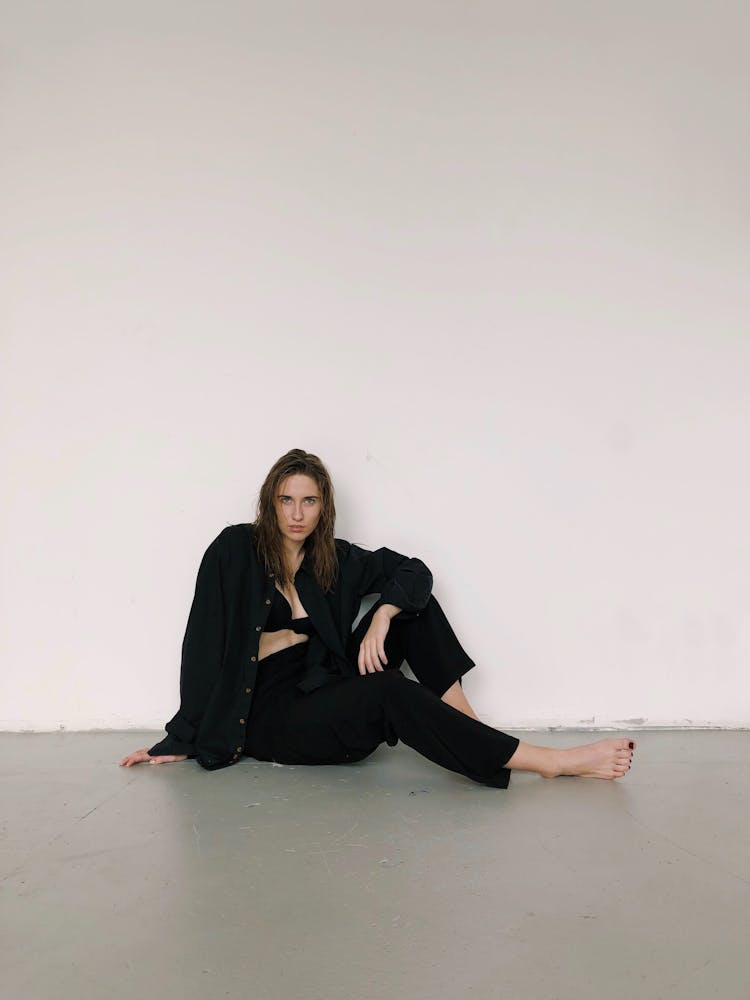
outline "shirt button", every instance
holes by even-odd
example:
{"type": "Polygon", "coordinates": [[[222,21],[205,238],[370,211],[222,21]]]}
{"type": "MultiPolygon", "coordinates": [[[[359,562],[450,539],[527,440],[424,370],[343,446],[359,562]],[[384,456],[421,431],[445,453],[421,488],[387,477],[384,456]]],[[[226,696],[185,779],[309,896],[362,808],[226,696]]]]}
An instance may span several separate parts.
{"type": "Polygon", "coordinates": [[[239,723],[244,725],[246,720],[243,718],[242,718],[239,721],[241,722],[239,723]]]}
{"type": "Polygon", "coordinates": [[[251,656],[251,662],[255,662],[256,660],[256,656],[251,656]]]}
{"type": "Polygon", "coordinates": [[[251,687],[246,687],[245,692],[246,693],[248,694],[251,693],[252,689],[251,687]]]}
{"type": "Polygon", "coordinates": [[[265,602],[266,605],[270,605],[271,604],[271,600],[267,599],[265,602]]]}
{"type": "Polygon", "coordinates": [[[242,747],[236,747],[237,753],[240,753],[242,751],[242,747]]]}
{"type": "Polygon", "coordinates": [[[262,627],[260,626],[256,626],[256,631],[258,632],[262,631],[262,627]]]}

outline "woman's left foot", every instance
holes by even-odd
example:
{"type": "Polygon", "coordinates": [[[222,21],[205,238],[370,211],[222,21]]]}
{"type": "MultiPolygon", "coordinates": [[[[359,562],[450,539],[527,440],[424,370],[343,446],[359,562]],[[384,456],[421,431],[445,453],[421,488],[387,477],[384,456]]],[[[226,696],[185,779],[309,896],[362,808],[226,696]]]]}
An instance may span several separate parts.
{"type": "Polygon", "coordinates": [[[635,742],[627,737],[606,739],[568,749],[555,751],[555,765],[543,776],[550,777],[569,775],[610,779],[622,777],[631,767],[635,742]]]}

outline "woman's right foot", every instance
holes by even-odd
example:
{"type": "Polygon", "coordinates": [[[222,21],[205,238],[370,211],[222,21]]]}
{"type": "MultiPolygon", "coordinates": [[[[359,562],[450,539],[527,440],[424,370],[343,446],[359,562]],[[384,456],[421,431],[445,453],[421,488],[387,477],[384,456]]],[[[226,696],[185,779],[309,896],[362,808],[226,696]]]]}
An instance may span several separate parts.
{"type": "Polygon", "coordinates": [[[555,750],[551,769],[540,772],[546,777],[569,775],[607,779],[622,777],[631,767],[635,743],[627,737],[606,739],[568,749],[555,750]]]}

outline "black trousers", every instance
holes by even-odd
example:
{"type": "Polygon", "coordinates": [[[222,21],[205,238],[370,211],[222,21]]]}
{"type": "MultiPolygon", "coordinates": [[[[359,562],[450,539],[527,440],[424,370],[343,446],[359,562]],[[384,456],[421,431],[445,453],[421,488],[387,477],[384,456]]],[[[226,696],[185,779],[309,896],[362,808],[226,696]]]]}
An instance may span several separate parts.
{"type": "MultiPolygon", "coordinates": [[[[307,694],[295,689],[304,665],[304,642],[265,657],[259,665],[258,685],[248,723],[245,753],[256,758],[290,764],[320,764],[354,762],[365,758],[384,742],[392,746],[400,740],[434,762],[477,782],[506,789],[511,773],[504,765],[516,750],[519,740],[470,717],[442,701],[440,696],[476,664],[463,649],[436,598],[432,595],[425,609],[414,619],[392,619],[384,646],[388,663],[382,672],[337,679],[307,694]],[[408,679],[399,670],[405,659],[417,680],[408,679]]],[[[371,608],[352,633],[347,644],[347,657],[356,670],[359,647],[376,610],[371,608]]]]}

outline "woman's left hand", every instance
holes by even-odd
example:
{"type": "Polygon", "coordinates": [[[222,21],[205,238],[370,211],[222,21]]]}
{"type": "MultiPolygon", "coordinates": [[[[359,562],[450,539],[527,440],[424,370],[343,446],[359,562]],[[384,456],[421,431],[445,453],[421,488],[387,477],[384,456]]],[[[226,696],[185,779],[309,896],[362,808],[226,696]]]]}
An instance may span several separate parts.
{"type": "Polygon", "coordinates": [[[389,630],[390,618],[387,613],[382,613],[382,608],[376,611],[360,645],[358,657],[358,666],[360,675],[384,670],[383,664],[388,663],[384,648],[385,638],[389,630]]]}

